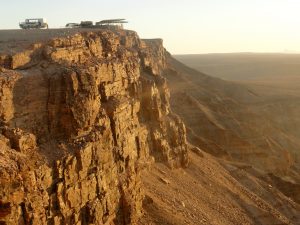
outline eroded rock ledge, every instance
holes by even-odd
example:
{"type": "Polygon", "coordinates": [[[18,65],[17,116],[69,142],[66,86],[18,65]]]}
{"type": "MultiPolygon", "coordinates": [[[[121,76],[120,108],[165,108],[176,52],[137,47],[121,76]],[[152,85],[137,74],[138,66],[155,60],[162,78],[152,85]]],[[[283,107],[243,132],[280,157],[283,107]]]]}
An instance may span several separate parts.
{"type": "Polygon", "coordinates": [[[47,43],[35,44],[31,48],[15,54],[0,56],[0,218],[1,224],[83,224],[134,224],[142,213],[143,192],[140,180],[140,171],[150,166],[153,160],[165,162],[171,167],[187,166],[188,161],[185,126],[177,116],[171,112],[169,102],[169,91],[165,79],[160,75],[165,66],[165,52],[161,40],[140,40],[136,33],[131,31],[112,32],[108,31],[83,32],[69,37],[54,39],[47,43]]]}

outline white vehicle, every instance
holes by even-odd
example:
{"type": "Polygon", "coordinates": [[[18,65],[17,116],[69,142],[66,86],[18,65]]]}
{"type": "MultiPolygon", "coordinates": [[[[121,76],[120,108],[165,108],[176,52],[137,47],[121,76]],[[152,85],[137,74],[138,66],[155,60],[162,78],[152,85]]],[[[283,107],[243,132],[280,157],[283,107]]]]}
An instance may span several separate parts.
{"type": "Polygon", "coordinates": [[[25,29],[36,29],[47,28],[48,30],[48,24],[47,24],[45,19],[41,18],[37,18],[33,19],[25,19],[25,22],[23,22],[19,23],[20,28],[25,29]]]}

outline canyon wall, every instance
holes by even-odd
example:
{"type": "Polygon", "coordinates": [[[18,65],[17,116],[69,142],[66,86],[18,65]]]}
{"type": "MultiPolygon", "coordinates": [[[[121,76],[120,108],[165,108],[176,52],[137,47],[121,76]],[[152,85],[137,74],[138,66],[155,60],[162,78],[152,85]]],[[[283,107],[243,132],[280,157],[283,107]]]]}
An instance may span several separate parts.
{"type": "Polygon", "coordinates": [[[141,171],[150,167],[154,161],[164,162],[171,168],[186,166],[188,162],[185,126],[176,114],[171,112],[169,101],[170,96],[166,81],[162,74],[166,64],[165,53],[161,40],[141,40],[133,31],[120,31],[116,32],[96,30],[92,32],[84,32],[33,45],[12,55],[3,53],[0,58],[0,224],[51,224],[55,225],[68,224],[134,224],[142,214],[142,201],[144,196],[140,178],[141,171]]]}

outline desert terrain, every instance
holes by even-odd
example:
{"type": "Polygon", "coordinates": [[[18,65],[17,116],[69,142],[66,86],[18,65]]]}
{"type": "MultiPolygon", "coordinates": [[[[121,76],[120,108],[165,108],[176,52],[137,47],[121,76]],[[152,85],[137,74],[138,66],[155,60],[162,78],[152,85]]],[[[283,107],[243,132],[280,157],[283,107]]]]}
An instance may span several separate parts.
{"type": "Polygon", "coordinates": [[[123,31],[66,29],[50,30],[0,31],[0,206],[0,223],[9,225],[18,224],[139,224],[143,225],[154,224],[210,224],[214,225],[259,224],[277,225],[282,224],[298,225],[300,220],[299,165],[300,154],[299,114],[299,99],[296,91],[272,92],[249,83],[225,80],[204,74],[181,63],[166,52],[160,39],[140,40],[135,31],[123,31]]]}
{"type": "MultiPolygon", "coordinates": [[[[261,68],[265,62],[279,67],[279,57],[257,57],[258,66],[252,61],[238,56],[233,60],[232,55],[222,58],[222,62],[230,62],[223,74],[224,65],[219,65],[218,57],[206,56],[174,56],[185,64],[169,57],[169,69],[165,73],[171,92],[171,107],[182,118],[187,128],[188,141],[209,154],[205,156],[217,161],[222,166],[212,169],[214,176],[209,176],[208,171],[204,172],[204,165],[212,166],[209,160],[199,160],[199,155],[191,154],[191,168],[186,170],[181,178],[172,180],[167,185],[159,182],[161,177],[169,177],[159,167],[148,175],[153,179],[157,179],[156,186],[174,186],[175,192],[170,196],[161,196],[157,190],[162,189],[154,186],[148,190],[149,194],[164,204],[164,210],[170,206],[170,210],[160,214],[165,224],[280,224],[285,222],[279,222],[266,216],[263,212],[258,213],[260,207],[258,203],[242,203],[244,209],[243,213],[237,213],[235,218],[227,214],[223,216],[215,214],[214,221],[201,213],[205,207],[199,204],[208,204],[212,199],[204,200],[202,196],[211,196],[206,189],[200,191],[201,185],[206,184],[208,176],[211,183],[215,179],[230,190],[236,190],[224,184],[216,175],[225,171],[234,177],[234,182],[251,192],[257,200],[262,197],[262,201],[277,209],[289,205],[285,203],[281,205],[283,199],[287,198],[295,202],[293,209],[295,213],[292,219],[295,224],[299,224],[299,218],[295,215],[299,214],[300,180],[299,172],[300,140],[299,120],[300,110],[299,106],[300,100],[299,89],[297,89],[297,72],[293,73],[289,77],[287,67],[272,71],[267,64],[263,71],[261,68]],[[187,210],[179,204],[188,201],[196,209],[194,214],[186,214],[181,221],[174,216],[176,207],[187,210]],[[196,181],[187,185],[180,183],[190,175],[189,171],[193,173],[192,177],[197,177],[196,181]],[[250,73],[245,73],[252,67],[253,80],[249,78],[250,73]],[[255,204],[257,209],[253,211],[249,205],[255,204]],[[210,75],[197,71],[203,68],[210,75]],[[296,79],[285,79],[278,74],[283,74],[287,77],[296,79]],[[266,197],[275,191],[277,196],[266,197]],[[190,190],[191,195],[185,194],[186,189],[190,190]],[[193,217],[197,218],[197,222],[191,222],[193,217]],[[195,69],[191,69],[185,65],[192,65],[195,69]],[[272,202],[275,198],[281,202],[272,202]],[[249,65],[243,66],[240,61],[249,65]],[[275,79],[271,79],[273,71],[275,79]],[[178,222],[172,223],[176,218],[178,222]],[[283,79],[287,82],[279,82],[283,79]],[[190,199],[199,198],[194,201],[190,199]],[[202,199],[201,203],[197,202],[202,199]]],[[[245,194],[237,193],[229,197],[226,190],[218,191],[214,188],[219,185],[212,184],[209,189],[214,191],[213,197],[233,203],[238,201],[241,207],[240,197],[245,194]],[[218,197],[218,193],[223,196],[218,197]]],[[[147,206],[149,216],[159,212],[157,206],[147,206]]],[[[294,55],[288,56],[280,63],[284,64],[290,61],[289,57],[298,58],[294,55]]],[[[215,203],[211,207],[219,205],[215,203]]]]}
{"type": "Polygon", "coordinates": [[[300,54],[268,53],[223,53],[217,54],[186,55],[175,55],[174,57],[183,63],[195,69],[211,76],[220,78],[225,80],[243,82],[243,83],[255,85],[257,89],[265,89],[265,93],[294,93],[299,94],[300,80],[300,54]],[[274,89],[271,91],[268,89],[274,89]]]}

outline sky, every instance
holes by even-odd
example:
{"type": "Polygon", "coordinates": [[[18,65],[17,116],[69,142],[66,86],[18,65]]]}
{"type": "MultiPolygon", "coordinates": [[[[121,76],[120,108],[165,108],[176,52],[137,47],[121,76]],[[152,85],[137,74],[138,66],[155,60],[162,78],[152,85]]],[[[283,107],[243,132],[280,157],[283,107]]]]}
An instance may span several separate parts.
{"type": "Polygon", "coordinates": [[[104,19],[119,18],[125,18],[130,22],[124,27],[137,31],[141,38],[163,38],[165,47],[173,54],[189,54],[235,52],[300,52],[300,0],[108,0],[51,0],[47,1],[39,0],[0,0],[0,29],[18,29],[18,23],[28,18],[46,18],[50,27],[59,28],[70,22],[78,22],[85,20],[99,21],[104,19]]]}

